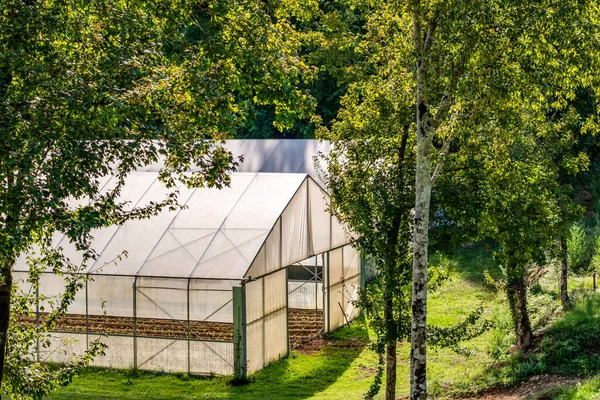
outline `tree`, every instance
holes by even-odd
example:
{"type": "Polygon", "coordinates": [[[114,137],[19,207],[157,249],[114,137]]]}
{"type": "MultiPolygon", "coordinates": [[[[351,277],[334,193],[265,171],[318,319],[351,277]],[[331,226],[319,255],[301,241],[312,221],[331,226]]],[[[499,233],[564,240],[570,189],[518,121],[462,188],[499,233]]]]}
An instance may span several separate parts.
{"type": "MultiPolygon", "coordinates": [[[[377,336],[375,348],[380,357],[379,371],[367,396],[373,397],[379,390],[385,364],[385,399],[396,399],[396,349],[398,341],[410,340],[411,252],[411,214],[414,204],[415,130],[412,120],[413,110],[412,89],[403,82],[402,75],[405,71],[395,67],[407,56],[404,52],[388,53],[386,38],[395,35],[394,24],[383,24],[378,15],[369,15],[366,10],[338,7],[325,7],[313,34],[315,49],[308,59],[319,67],[321,73],[336,76],[340,87],[348,87],[340,101],[340,107],[334,119],[326,118],[316,131],[317,138],[331,141],[334,147],[323,157],[328,163],[321,176],[328,187],[331,201],[331,210],[357,237],[356,245],[364,255],[374,262],[379,276],[361,292],[359,304],[377,336]],[[347,50],[352,44],[356,49],[349,55],[347,50]],[[360,15],[370,16],[365,21],[360,15]]],[[[458,342],[478,335],[487,328],[487,323],[481,323],[481,310],[468,317],[465,322],[449,328],[430,327],[430,345],[452,347],[458,351],[458,342]]],[[[437,272],[435,283],[440,283],[445,275],[437,272]]]]}
{"type": "MultiPolygon", "coordinates": [[[[551,106],[556,109],[562,109],[580,86],[592,85],[587,68],[595,53],[588,38],[598,36],[597,5],[593,2],[484,2],[429,2],[413,1],[404,8],[410,15],[405,37],[411,37],[414,44],[414,66],[410,78],[415,84],[416,120],[417,132],[416,195],[414,226],[413,290],[412,303],[413,318],[411,348],[411,399],[426,399],[426,354],[427,252],[431,191],[443,165],[443,161],[452,140],[476,135],[482,131],[479,127],[499,119],[493,117],[513,112],[520,104],[536,115],[542,115],[551,106]],[[442,155],[432,172],[430,155],[436,144],[440,147],[442,155]]],[[[513,286],[518,303],[523,306],[521,286],[515,281],[513,286]]],[[[510,133],[492,130],[498,137],[510,142],[510,133]]],[[[519,265],[515,271],[519,277],[525,266],[519,265]]],[[[527,337],[522,337],[522,344],[528,345],[527,337]]],[[[524,319],[521,325],[528,325],[524,319]]]]}
{"type": "MultiPolygon", "coordinates": [[[[344,108],[338,122],[334,123],[329,134],[320,133],[320,137],[335,138],[335,146],[327,156],[328,166],[324,175],[330,192],[332,212],[358,236],[356,245],[363,255],[372,258],[380,276],[360,294],[360,306],[367,316],[378,337],[375,347],[381,358],[385,352],[386,380],[386,399],[395,399],[396,383],[396,349],[398,340],[408,339],[409,326],[410,272],[410,211],[412,207],[412,188],[408,181],[413,165],[408,126],[404,130],[404,135],[395,139],[396,127],[387,124],[395,122],[395,118],[369,118],[385,109],[386,103],[377,105],[368,102],[344,108]],[[343,118],[358,112],[358,108],[363,109],[358,120],[368,122],[357,129],[352,118],[343,118]],[[369,137],[357,139],[356,131],[369,132],[369,137]]],[[[380,368],[377,378],[367,397],[372,397],[378,392],[382,369],[380,368]]],[[[369,85],[369,90],[378,90],[379,85],[369,85]]],[[[380,367],[385,363],[380,357],[380,367]]]]}
{"type": "Polygon", "coordinates": [[[527,289],[536,272],[531,268],[535,265],[543,265],[552,254],[551,250],[577,215],[578,207],[574,205],[570,186],[565,181],[567,176],[574,177],[587,167],[587,155],[581,152],[578,143],[580,116],[574,107],[570,106],[558,113],[537,113],[526,106],[519,105],[514,108],[506,107],[499,119],[490,116],[487,124],[481,126],[483,132],[463,142],[460,153],[451,154],[448,161],[450,173],[441,179],[438,197],[442,208],[462,226],[479,236],[493,239],[497,245],[494,251],[496,260],[502,265],[505,276],[504,286],[512,315],[518,348],[526,352],[532,343],[533,338],[527,305],[527,289]],[[511,137],[506,137],[504,132],[509,132],[511,137]],[[467,209],[463,204],[472,204],[467,209]]]}
{"type": "Polygon", "coordinates": [[[380,40],[380,21],[371,17],[364,9],[355,9],[344,5],[330,6],[324,5],[318,23],[313,28],[311,37],[314,50],[307,56],[311,63],[318,66],[321,74],[335,77],[338,87],[343,91],[339,111],[332,116],[319,114],[321,126],[316,132],[316,138],[333,142],[335,147],[326,155],[327,167],[322,173],[331,197],[331,211],[356,234],[358,248],[375,263],[379,277],[360,294],[360,303],[378,337],[375,347],[380,357],[378,374],[367,396],[372,398],[379,390],[385,364],[385,399],[395,399],[397,341],[409,339],[410,267],[410,222],[414,196],[411,178],[414,172],[414,130],[411,124],[411,106],[410,91],[396,85],[396,72],[381,64],[377,56],[384,50],[380,40]],[[365,49],[371,49],[377,57],[371,57],[365,49]]]}
{"type": "Polygon", "coordinates": [[[297,55],[298,39],[287,17],[306,18],[311,6],[292,3],[274,5],[256,1],[123,1],[103,2],[2,0],[0,22],[0,183],[0,388],[18,396],[39,398],[60,384],[67,383],[77,367],[102,350],[100,345],[81,357],[78,363],[55,371],[27,359],[28,343],[42,336],[65,311],[82,282],[76,273],[96,256],[93,246],[93,230],[137,218],[148,218],[162,210],[179,207],[177,196],[179,186],[221,188],[229,183],[228,174],[235,170],[236,160],[218,144],[242,123],[250,103],[275,105],[275,125],[281,128],[292,125],[292,120],[311,108],[311,100],[305,91],[296,88],[310,71],[297,55]],[[28,256],[31,265],[29,279],[35,288],[43,268],[65,276],[66,289],[41,328],[33,332],[15,323],[17,313],[27,313],[37,299],[16,293],[12,271],[16,258],[28,256]],[[138,168],[155,162],[161,157],[165,161],[158,178],[170,191],[163,200],[132,208],[119,197],[130,173],[138,168]],[[51,246],[54,232],[63,232],[83,255],[83,265],[75,264],[51,246]],[[112,174],[115,185],[102,189],[103,178],[112,174]],[[197,173],[186,173],[195,164],[197,173]]]}
{"type": "MultiPolygon", "coordinates": [[[[460,151],[462,140],[482,133],[486,124],[498,121],[508,107],[509,114],[522,104],[534,115],[544,115],[549,108],[562,110],[578,89],[593,86],[597,40],[589,40],[598,36],[598,4],[590,1],[537,2],[517,1],[454,1],[448,2],[414,0],[403,2],[347,2],[349,9],[358,9],[365,22],[358,35],[366,39],[351,46],[356,54],[368,56],[378,68],[358,68],[357,79],[367,79],[386,71],[397,91],[392,96],[408,96],[408,105],[413,111],[408,121],[398,121],[399,125],[412,124],[416,132],[415,205],[413,224],[413,274],[411,348],[411,399],[427,398],[426,369],[428,259],[429,225],[432,189],[442,172],[445,158],[450,149],[460,151]]],[[[499,139],[510,141],[510,131],[487,130],[500,135],[499,139]]],[[[354,35],[349,35],[348,40],[356,39],[354,35]]],[[[357,70],[349,67],[351,74],[357,70]]]]}
{"type": "Polygon", "coordinates": [[[560,281],[560,298],[563,309],[567,309],[570,304],[570,297],[568,291],[569,255],[569,243],[571,239],[571,228],[573,224],[581,220],[587,212],[585,205],[579,200],[585,196],[585,192],[590,190],[589,186],[594,180],[598,173],[596,162],[598,152],[596,136],[598,127],[595,118],[595,101],[589,90],[578,91],[576,98],[570,104],[571,113],[558,113],[558,122],[565,133],[561,146],[557,146],[558,150],[554,155],[555,163],[560,167],[558,181],[565,194],[565,201],[561,203],[561,217],[562,221],[558,243],[561,264],[560,281]]]}

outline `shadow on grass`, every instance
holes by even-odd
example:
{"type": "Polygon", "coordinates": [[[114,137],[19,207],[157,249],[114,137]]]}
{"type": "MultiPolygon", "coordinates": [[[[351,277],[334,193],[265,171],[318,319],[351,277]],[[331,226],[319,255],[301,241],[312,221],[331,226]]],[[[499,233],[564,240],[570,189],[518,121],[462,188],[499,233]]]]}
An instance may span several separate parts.
{"type": "Polygon", "coordinates": [[[339,380],[365,348],[368,340],[368,334],[364,321],[360,320],[353,322],[350,328],[342,328],[326,336],[327,343],[320,350],[309,354],[293,353],[289,356],[273,364],[251,376],[249,385],[231,387],[230,399],[291,399],[308,398],[325,390],[339,380]]]}
{"type": "Polygon", "coordinates": [[[48,398],[54,400],[78,399],[85,400],[122,400],[157,399],[164,400],[187,399],[292,399],[307,398],[324,390],[338,381],[364,349],[367,335],[364,322],[355,321],[350,328],[344,328],[335,332],[326,340],[327,344],[318,351],[308,354],[293,353],[289,356],[268,366],[250,377],[250,382],[243,386],[231,386],[231,377],[207,377],[124,370],[114,370],[98,368],[87,368],[68,387],[62,388],[48,398]]]}
{"type": "Polygon", "coordinates": [[[448,261],[449,272],[452,274],[458,274],[466,280],[487,290],[491,290],[495,287],[486,280],[486,271],[494,281],[501,279],[503,275],[501,270],[494,260],[491,247],[485,243],[478,242],[468,244],[456,249],[449,253],[436,253],[433,257],[432,264],[440,264],[444,259],[448,261]]]}
{"type": "Polygon", "coordinates": [[[534,376],[550,374],[569,377],[574,376],[588,376],[600,373],[600,294],[588,294],[560,319],[555,322],[544,331],[543,335],[537,338],[533,351],[526,355],[518,354],[514,355],[508,360],[489,367],[479,376],[472,380],[459,383],[454,389],[461,395],[471,394],[499,386],[513,386],[534,376]]]}

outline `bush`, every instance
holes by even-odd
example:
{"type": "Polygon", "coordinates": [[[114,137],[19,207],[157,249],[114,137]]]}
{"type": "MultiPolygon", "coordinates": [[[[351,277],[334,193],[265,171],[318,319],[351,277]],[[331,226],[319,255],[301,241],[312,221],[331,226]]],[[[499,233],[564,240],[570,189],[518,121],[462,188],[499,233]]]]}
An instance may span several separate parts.
{"type": "Polygon", "coordinates": [[[511,354],[510,351],[510,346],[515,343],[515,336],[512,319],[509,310],[504,308],[503,309],[494,311],[491,319],[493,326],[490,343],[488,350],[488,352],[493,359],[499,361],[504,361],[509,359],[511,354]]]}
{"type": "Polygon", "coordinates": [[[561,308],[559,303],[555,297],[546,293],[537,293],[528,295],[528,304],[530,315],[530,319],[533,331],[537,331],[546,327],[555,320],[561,308]]]}
{"type": "Polygon", "coordinates": [[[597,400],[600,396],[600,375],[580,385],[570,388],[564,388],[553,398],[556,400],[597,400]]]}
{"type": "Polygon", "coordinates": [[[573,309],[565,315],[563,319],[556,322],[546,333],[540,344],[540,348],[546,365],[555,373],[572,375],[577,374],[586,375],[600,371],[600,295],[589,296],[575,305],[573,309]]]}
{"type": "Polygon", "coordinates": [[[571,228],[570,237],[568,241],[568,252],[570,267],[573,272],[581,272],[588,271],[593,258],[596,253],[600,253],[595,250],[600,246],[600,238],[597,234],[597,230],[595,226],[588,226],[583,222],[575,223],[571,228]]]}

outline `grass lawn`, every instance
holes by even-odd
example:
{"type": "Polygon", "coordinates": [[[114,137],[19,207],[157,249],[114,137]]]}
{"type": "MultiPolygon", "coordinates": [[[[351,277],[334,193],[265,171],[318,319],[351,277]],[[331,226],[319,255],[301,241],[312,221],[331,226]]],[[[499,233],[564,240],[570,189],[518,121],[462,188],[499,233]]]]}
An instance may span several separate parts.
{"type": "MultiPolygon", "coordinates": [[[[49,398],[55,400],[78,399],[96,400],[121,399],[292,399],[361,399],[371,384],[377,367],[377,356],[366,346],[341,346],[334,342],[314,354],[294,354],[253,375],[248,385],[234,387],[229,384],[229,378],[219,377],[209,378],[91,369],[76,377],[71,385],[58,391],[49,398]]],[[[433,263],[446,262],[450,271],[450,279],[429,297],[429,323],[447,327],[462,320],[479,306],[484,306],[486,318],[505,311],[505,302],[495,287],[484,280],[484,271],[488,270],[493,277],[498,278],[501,274],[494,267],[490,255],[479,246],[467,247],[448,259],[436,254],[432,258],[433,263]]],[[[447,349],[430,349],[428,361],[428,373],[431,398],[443,398],[457,390],[471,391],[503,381],[490,373],[495,362],[489,354],[493,331],[489,332],[464,344],[473,355],[466,357],[447,349]]],[[[398,395],[409,394],[409,344],[403,343],[398,350],[398,395]]],[[[350,338],[366,338],[371,335],[363,320],[359,318],[352,327],[338,330],[331,336],[342,344],[350,338]]],[[[585,284],[577,280],[577,285],[585,284]]],[[[382,392],[377,398],[383,398],[382,392]]]]}

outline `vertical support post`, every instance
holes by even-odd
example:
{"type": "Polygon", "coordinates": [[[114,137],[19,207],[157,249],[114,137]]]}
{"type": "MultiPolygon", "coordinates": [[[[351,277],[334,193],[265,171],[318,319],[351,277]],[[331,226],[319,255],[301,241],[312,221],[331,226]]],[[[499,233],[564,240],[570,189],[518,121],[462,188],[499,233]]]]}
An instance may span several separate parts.
{"type": "Polygon", "coordinates": [[[331,305],[330,292],[330,286],[331,288],[330,281],[330,253],[328,250],[327,255],[327,290],[326,294],[327,300],[327,317],[326,326],[327,328],[326,332],[330,332],[330,316],[331,310],[330,303],[331,305]]]}
{"type": "Polygon", "coordinates": [[[190,313],[190,288],[191,278],[188,278],[187,285],[187,353],[188,351],[187,358],[187,372],[189,376],[191,372],[191,345],[190,340],[191,336],[190,313]]]}
{"type": "Polygon", "coordinates": [[[86,274],[85,289],[85,307],[86,317],[85,315],[86,321],[86,349],[89,350],[89,313],[88,292],[88,288],[89,274],[90,273],[86,274]]]}
{"type": "Polygon", "coordinates": [[[289,327],[289,295],[288,291],[289,287],[288,267],[286,265],[285,269],[286,273],[286,330],[287,348],[287,352],[288,356],[290,352],[290,348],[289,327]]]}
{"type": "Polygon", "coordinates": [[[307,211],[306,215],[307,221],[307,254],[312,254],[314,246],[311,242],[312,237],[311,234],[311,212],[309,192],[309,180],[308,176],[305,180],[306,184],[306,201],[307,211]]]}
{"type": "Polygon", "coordinates": [[[317,256],[314,257],[315,261],[314,272],[315,292],[315,312],[319,311],[318,310],[318,267],[317,256]]]}
{"type": "Polygon", "coordinates": [[[133,365],[133,369],[137,371],[137,281],[138,277],[135,275],[133,286],[133,357],[134,361],[133,365]]]}
{"type": "Polygon", "coordinates": [[[243,281],[241,287],[234,287],[232,292],[233,296],[233,334],[234,356],[234,380],[239,381],[245,381],[247,378],[247,363],[246,338],[245,287],[243,281]]]}
{"type": "MultiPolygon", "coordinates": [[[[40,282],[38,279],[38,284],[36,288],[36,328],[40,329],[39,328],[40,324],[40,306],[39,308],[40,295],[39,288],[40,282]]],[[[37,336],[36,341],[36,361],[39,362],[40,360],[40,341],[39,336],[37,336]]],[[[41,277],[43,274],[39,276],[41,280],[41,277]]],[[[39,332],[36,334],[39,335],[39,332]]]]}
{"type": "Polygon", "coordinates": [[[262,295],[261,293],[262,299],[262,314],[261,318],[262,324],[261,322],[262,328],[261,327],[262,341],[262,368],[263,368],[267,365],[266,358],[266,336],[265,331],[266,333],[265,326],[266,321],[265,314],[266,314],[265,309],[265,280],[264,278],[260,278],[262,281],[262,295]]]}

